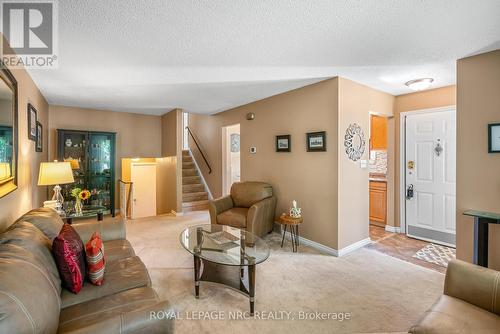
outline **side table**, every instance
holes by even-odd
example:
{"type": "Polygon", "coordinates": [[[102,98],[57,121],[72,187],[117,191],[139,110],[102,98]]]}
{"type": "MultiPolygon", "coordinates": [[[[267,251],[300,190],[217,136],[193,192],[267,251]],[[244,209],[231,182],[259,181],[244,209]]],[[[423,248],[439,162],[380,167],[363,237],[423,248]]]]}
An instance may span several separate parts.
{"type": "Polygon", "coordinates": [[[480,211],[470,210],[464,212],[463,215],[470,216],[474,218],[474,242],[473,263],[480,266],[488,267],[488,246],[489,224],[500,224],[500,214],[496,213],[486,212],[480,211]]]}
{"type": "Polygon", "coordinates": [[[298,218],[294,218],[289,215],[285,214],[283,214],[279,217],[278,221],[280,224],[284,226],[284,228],[282,240],[281,247],[283,247],[284,240],[287,228],[288,226],[290,229],[291,238],[292,244],[292,249],[293,253],[298,251],[299,241],[299,225],[303,222],[303,218],[302,217],[298,218]]]}

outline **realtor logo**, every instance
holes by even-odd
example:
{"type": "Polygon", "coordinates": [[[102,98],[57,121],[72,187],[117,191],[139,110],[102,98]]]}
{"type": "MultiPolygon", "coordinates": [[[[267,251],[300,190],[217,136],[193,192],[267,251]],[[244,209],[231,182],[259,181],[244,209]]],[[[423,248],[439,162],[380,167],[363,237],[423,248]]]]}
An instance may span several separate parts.
{"type": "Polygon", "coordinates": [[[57,48],[57,10],[57,2],[50,0],[13,1],[1,0],[2,20],[2,32],[4,36],[2,43],[2,61],[10,67],[57,68],[57,57],[56,52],[57,48]]]}

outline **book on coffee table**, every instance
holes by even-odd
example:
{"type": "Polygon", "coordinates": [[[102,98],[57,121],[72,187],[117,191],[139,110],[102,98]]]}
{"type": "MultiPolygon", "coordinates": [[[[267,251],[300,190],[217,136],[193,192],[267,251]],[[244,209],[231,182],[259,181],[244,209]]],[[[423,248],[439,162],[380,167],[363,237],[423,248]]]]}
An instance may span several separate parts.
{"type": "Polygon", "coordinates": [[[218,231],[220,232],[216,232],[210,233],[209,232],[208,237],[217,244],[219,245],[223,245],[237,241],[239,238],[226,231],[218,231]]]}

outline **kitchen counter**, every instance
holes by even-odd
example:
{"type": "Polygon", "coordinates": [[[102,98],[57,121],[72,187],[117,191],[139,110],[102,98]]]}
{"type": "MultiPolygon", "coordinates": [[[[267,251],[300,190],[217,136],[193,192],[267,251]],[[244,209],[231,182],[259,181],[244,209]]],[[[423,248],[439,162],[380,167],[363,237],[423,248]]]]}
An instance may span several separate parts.
{"type": "Polygon", "coordinates": [[[369,181],[383,182],[387,182],[387,177],[384,175],[370,175],[369,177],[369,181]]]}

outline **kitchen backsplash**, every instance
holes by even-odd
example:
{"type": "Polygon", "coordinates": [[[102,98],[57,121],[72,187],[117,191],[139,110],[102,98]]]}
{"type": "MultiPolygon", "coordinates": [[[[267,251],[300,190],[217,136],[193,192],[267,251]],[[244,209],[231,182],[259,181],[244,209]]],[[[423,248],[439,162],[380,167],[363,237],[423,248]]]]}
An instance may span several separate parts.
{"type": "Polygon", "coordinates": [[[373,174],[382,174],[386,175],[387,173],[387,151],[385,150],[371,150],[370,153],[369,172],[373,174]]]}

